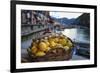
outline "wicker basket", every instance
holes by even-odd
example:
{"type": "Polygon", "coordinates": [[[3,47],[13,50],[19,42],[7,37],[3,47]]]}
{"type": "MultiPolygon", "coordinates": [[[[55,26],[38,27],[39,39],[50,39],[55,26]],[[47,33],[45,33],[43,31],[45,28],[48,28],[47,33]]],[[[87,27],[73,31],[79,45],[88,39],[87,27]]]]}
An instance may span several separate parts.
{"type": "Polygon", "coordinates": [[[28,51],[28,55],[29,55],[31,61],[34,62],[48,61],[62,61],[71,59],[73,51],[72,49],[74,48],[66,50],[63,48],[56,48],[58,49],[53,49],[47,52],[45,56],[40,57],[36,57],[35,55],[28,51]]]}
{"type": "MultiPolygon", "coordinates": [[[[74,43],[73,46],[69,49],[65,50],[67,49],[62,47],[57,47],[50,50],[51,51],[46,52],[46,55],[42,56],[43,57],[38,57],[31,53],[31,50],[30,52],[31,49],[30,50],[31,47],[29,49],[27,49],[30,61],[32,62],[36,62],[47,61],[61,61],[68,60],[72,58],[73,51],[74,47],[73,49],[74,45],[74,43]]],[[[69,37],[69,40],[73,43],[71,40],[69,37]]]]}

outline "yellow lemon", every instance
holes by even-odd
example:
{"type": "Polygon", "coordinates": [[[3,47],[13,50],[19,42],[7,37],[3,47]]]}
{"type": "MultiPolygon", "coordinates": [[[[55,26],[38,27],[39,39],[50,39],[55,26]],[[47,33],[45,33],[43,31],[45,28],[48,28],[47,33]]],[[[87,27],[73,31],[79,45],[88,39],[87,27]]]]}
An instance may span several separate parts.
{"type": "Polygon", "coordinates": [[[66,39],[66,45],[70,47],[74,46],[72,45],[74,44],[70,41],[72,40],[66,39]]]}
{"type": "Polygon", "coordinates": [[[46,51],[47,50],[47,46],[45,42],[40,42],[38,47],[40,47],[38,48],[42,51],[46,51]]]}
{"type": "Polygon", "coordinates": [[[53,38],[49,38],[48,42],[49,41],[50,42],[55,40],[53,38]]]}
{"type": "Polygon", "coordinates": [[[44,42],[45,42],[48,47],[50,44],[48,41],[49,40],[44,40],[44,42]]]}
{"type": "Polygon", "coordinates": [[[38,50],[36,46],[33,46],[31,50],[34,55],[37,51],[38,50]]]}
{"type": "Polygon", "coordinates": [[[46,50],[47,53],[51,48],[49,46],[46,50]]]}
{"type": "Polygon", "coordinates": [[[47,46],[50,46],[50,43],[48,41],[46,42],[47,46]]]}
{"type": "Polygon", "coordinates": [[[44,56],[46,54],[42,51],[38,51],[35,55],[39,57],[44,56]]]}
{"type": "Polygon", "coordinates": [[[58,43],[60,41],[58,40],[60,39],[56,38],[55,37],[54,42],[58,43]]]}
{"type": "Polygon", "coordinates": [[[59,43],[63,45],[64,47],[66,44],[66,39],[59,39],[59,43]]]}
{"type": "Polygon", "coordinates": [[[68,43],[71,48],[73,45],[71,41],[69,39],[68,43]]]}
{"type": "Polygon", "coordinates": [[[66,51],[70,49],[70,47],[68,46],[64,46],[64,48],[66,51]]]}
{"type": "Polygon", "coordinates": [[[57,45],[56,44],[54,41],[50,41],[50,47],[53,48],[57,45]]]}

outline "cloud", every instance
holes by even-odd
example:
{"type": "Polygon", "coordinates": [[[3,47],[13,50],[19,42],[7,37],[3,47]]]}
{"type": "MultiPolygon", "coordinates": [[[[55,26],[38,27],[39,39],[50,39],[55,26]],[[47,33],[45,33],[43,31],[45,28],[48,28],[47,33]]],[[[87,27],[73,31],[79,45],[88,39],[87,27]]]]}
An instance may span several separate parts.
{"type": "Polygon", "coordinates": [[[50,12],[50,16],[58,18],[62,18],[65,17],[69,19],[73,18],[77,18],[79,16],[83,14],[84,13],[76,13],[72,12],[74,13],[70,12],[50,12]]]}

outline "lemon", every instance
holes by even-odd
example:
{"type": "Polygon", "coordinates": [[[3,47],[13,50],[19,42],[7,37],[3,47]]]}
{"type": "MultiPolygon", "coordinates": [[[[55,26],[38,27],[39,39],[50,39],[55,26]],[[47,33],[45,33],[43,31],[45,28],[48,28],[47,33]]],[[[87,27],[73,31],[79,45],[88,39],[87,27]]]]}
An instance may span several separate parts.
{"type": "Polygon", "coordinates": [[[71,41],[69,39],[68,43],[71,48],[73,45],[71,41]]]}
{"type": "Polygon", "coordinates": [[[46,50],[47,53],[51,48],[49,46],[46,50]]]}
{"type": "Polygon", "coordinates": [[[59,39],[59,43],[63,45],[64,47],[67,43],[66,42],[66,39],[59,39]]]}
{"type": "Polygon", "coordinates": [[[50,43],[48,41],[46,42],[47,46],[50,46],[50,43]]]}
{"type": "Polygon", "coordinates": [[[50,42],[55,40],[53,38],[49,38],[48,42],[49,41],[50,42]]]}
{"type": "Polygon", "coordinates": [[[68,46],[64,46],[64,48],[66,51],[70,49],[70,47],[68,46]]]}
{"type": "Polygon", "coordinates": [[[39,57],[44,56],[46,54],[42,51],[38,51],[35,55],[39,57]]]}
{"type": "Polygon", "coordinates": [[[38,50],[36,46],[33,46],[31,50],[34,55],[37,51],[38,50]]]}
{"type": "Polygon", "coordinates": [[[50,41],[50,47],[53,48],[57,45],[56,44],[54,41],[50,41]]]}
{"type": "Polygon", "coordinates": [[[40,42],[38,46],[41,51],[46,51],[47,50],[47,46],[45,42],[40,42]]]}
{"type": "Polygon", "coordinates": [[[47,41],[49,40],[44,40],[45,44],[48,46],[51,44],[47,41]]]}
{"type": "Polygon", "coordinates": [[[58,43],[59,41],[59,39],[58,38],[54,38],[54,42],[58,43]]]}
{"type": "Polygon", "coordinates": [[[66,39],[66,45],[70,47],[74,46],[73,45],[73,43],[68,39],[66,39]]]}

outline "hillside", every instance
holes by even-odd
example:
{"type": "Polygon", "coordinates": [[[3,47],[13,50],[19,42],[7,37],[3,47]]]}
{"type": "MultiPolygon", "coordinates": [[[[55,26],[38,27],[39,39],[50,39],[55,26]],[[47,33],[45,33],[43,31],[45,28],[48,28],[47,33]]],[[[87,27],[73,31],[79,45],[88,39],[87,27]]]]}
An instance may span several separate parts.
{"type": "Polygon", "coordinates": [[[81,26],[88,27],[89,29],[90,25],[90,14],[89,13],[85,13],[83,14],[76,19],[73,23],[74,24],[81,26]]]}

